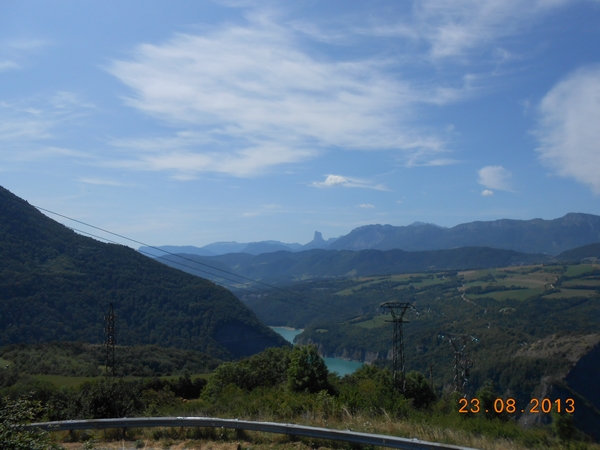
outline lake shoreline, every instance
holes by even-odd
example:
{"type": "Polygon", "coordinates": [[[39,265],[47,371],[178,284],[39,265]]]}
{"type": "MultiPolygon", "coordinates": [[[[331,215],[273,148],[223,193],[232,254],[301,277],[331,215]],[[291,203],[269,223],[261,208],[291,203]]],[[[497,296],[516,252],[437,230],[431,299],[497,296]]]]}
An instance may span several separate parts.
{"type": "MultiPolygon", "coordinates": [[[[324,359],[328,368],[331,372],[336,372],[341,376],[353,373],[356,370],[364,365],[364,362],[350,360],[332,357],[324,357],[324,359]]],[[[289,342],[293,344],[294,338],[298,335],[302,333],[303,329],[296,329],[289,327],[277,327],[271,326],[270,328],[279,334],[289,342]]]]}

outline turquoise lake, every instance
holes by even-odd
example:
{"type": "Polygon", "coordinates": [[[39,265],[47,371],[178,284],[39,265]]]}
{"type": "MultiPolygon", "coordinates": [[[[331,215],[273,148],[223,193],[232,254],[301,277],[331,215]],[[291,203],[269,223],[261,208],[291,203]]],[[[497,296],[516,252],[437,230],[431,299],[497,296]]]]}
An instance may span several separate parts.
{"type": "MultiPolygon", "coordinates": [[[[337,358],[330,358],[326,357],[324,360],[330,372],[336,372],[341,376],[352,373],[363,365],[363,363],[354,361],[349,361],[337,358]]],[[[293,343],[294,338],[302,332],[302,329],[292,329],[280,327],[269,327],[271,328],[289,342],[293,343]]]]}

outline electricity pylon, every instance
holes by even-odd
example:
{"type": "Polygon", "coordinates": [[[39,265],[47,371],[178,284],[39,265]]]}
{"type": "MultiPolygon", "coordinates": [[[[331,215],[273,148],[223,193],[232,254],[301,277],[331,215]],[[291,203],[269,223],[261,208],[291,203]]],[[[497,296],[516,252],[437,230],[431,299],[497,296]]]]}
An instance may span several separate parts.
{"type": "Polygon", "coordinates": [[[469,340],[476,342],[479,340],[472,336],[464,334],[451,334],[447,333],[442,335],[442,339],[448,339],[454,351],[454,365],[453,369],[454,373],[454,391],[458,392],[464,396],[469,377],[470,377],[470,370],[473,365],[473,361],[466,356],[466,347],[469,340]]]}
{"type": "Polygon", "coordinates": [[[410,303],[396,302],[384,302],[379,307],[386,309],[392,315],[392,320],[386,321],[394,323],[393,332],[393,345],[392,349],[393,371],[393,384],[395,389],[405,393],[405,371],[404,352],[403,329],[403,323],[409,322],[403,317],[410,308],[415,309],[410,303]]]}
{"type": "Polygon", "coordinates": [[[106,351],[106,361],[105,376],[109,378],[109,366],[110,368],[110,376],[114,377],[116,375],[115,356],[115,346],[116,342],[115,329],[115,317],[112,303],[110,303],[109,311],[107,315],[105,315],[104,320],[105,341],[104,343],[106,351]]]}

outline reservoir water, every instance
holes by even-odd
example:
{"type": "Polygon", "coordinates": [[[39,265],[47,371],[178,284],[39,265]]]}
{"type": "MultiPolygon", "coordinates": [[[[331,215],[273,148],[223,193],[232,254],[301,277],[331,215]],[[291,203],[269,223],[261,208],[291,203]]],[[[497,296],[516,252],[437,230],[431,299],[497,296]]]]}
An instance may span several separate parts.
{"type": "MultiPolygon", "coordinates": [[[[352,373],[363,365],[363,363],[354,361],[349,361],[337,358],[330,358],[326,357],[324,360],[330,372],[336,372],[341,376],[352,373]]],[[[293,343],[294,338],[302,332],[302,329],[294,329],[283,327],[269,327],[271,328],[289,342],[293,343]]]]}

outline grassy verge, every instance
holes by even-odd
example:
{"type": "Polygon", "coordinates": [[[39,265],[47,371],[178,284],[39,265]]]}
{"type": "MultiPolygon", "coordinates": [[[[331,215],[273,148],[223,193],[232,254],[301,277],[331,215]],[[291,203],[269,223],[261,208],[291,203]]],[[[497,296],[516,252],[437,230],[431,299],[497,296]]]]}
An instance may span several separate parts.
{"type": "MultiPolygon", "coordinates": [[[[463,446],[481,450],[574,449],[600,450],[600,445],[581,442],[562,442],[552,437],[543,429],[522,430],[515,424],[495,420],[491,421],[481,418],[466,418],[453,415],[433,415],[428,418],[420,417],[409,420],[391,420],[384,414],[375,420],[372,416],[346,414],[337,421],[321,417],[298,417],[293,423],[313,426],[395,436],[463,446]]],[[[259,432],[204,428],[153,428],[149,429],[108,430],[94,430],[70,433],[66,432],[55,433],[54,439],[66,448],[71,449],[95,448],[198,449],[224,450],[229,449],[276,449],[280,450],[328,448],[337,449],[357,449],[356,445],[336,441],[320,440],[259,432]],[[67,442],[76,440],[80,442],[67,442]]]]}

